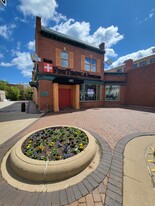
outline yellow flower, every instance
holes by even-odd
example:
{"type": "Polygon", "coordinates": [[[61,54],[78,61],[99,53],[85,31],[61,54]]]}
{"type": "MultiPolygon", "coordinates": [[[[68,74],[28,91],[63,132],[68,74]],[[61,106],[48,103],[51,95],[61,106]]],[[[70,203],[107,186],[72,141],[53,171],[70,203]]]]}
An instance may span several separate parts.
{"type": "Polygon", "coordinates": [[[29,144],[26,146],[26,150],[27,149],[31,148],[31,144],[29,144]]]}
{"type": "Polygon", "coordinates": [[[42,144],[41,146],[40,144],[39,149],[43,151],[44,150],[44,146],[42,144]]]}
{"type": "Polygon", "coordinates": [[[61,158],[60,154],[59,156],[58,154],[56,157],[57,160],[61,158]]]}
{"type": "Polygon", "coordinates": [[[82,143],[79,144],[79,149],[83,149],[84,147],[82,143]]]}
{"type": "Polygon", "coordinates": [[[50,142],[50,144],[49,144],[51,147],[54,146],[54,142],[50,142]]]}

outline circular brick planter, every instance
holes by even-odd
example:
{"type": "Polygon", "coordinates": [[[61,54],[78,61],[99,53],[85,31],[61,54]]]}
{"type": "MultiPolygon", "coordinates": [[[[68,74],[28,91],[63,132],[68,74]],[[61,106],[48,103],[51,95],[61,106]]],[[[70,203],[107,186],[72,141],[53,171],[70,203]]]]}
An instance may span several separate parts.
{"type": "MultiPolygon", "coordinates": [[[[84,132],[87,135],[89,142],[87,146],[83,151],[78,154],[74,156],[64,160],[54,161],[48,161],[36,160],[29,158],[22,153],[21,147],[24,141],[32,134],[38,131],[35,131],[32,133],[25,136],[19,141],[15,144],[11,151],[11,153],[9,157],[10,164],[13,171],[18,175],[23,178],[27,180],[38,182],[56,182],[64,180],[76,175],[82,171],[90,164],[94,157],[96,153],[97,145],[97,143],[95,139],[89,132],[79,128],[76,128],[84,132]]],[[[47,128],[42,128],[45,129],[47,128]]]]}

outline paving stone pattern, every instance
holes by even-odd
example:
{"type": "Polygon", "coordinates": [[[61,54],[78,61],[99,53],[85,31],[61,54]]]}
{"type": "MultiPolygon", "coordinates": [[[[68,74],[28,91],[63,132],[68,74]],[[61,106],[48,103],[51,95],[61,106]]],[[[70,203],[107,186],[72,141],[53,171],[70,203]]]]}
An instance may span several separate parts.
{"type": "Polygon", "coordinates": [[[0,205],[22,205],[51,205],[55,206],[59,205],[76,206],[98,206],[102,205],[109,206],[123,206],[123,154],[125,146],[132,139],[140,136],[149,135],[155,135],[155,114],[149,110],[139,111],[122,108],[100,108],[96,109],[90,109],[76,112],[72,111],[68,112],[50,113],[43,116],[30,127],[17,135],[11,138],[11,140],[6,142],[0,146],[0,162],[7,151],[13,145],[24,135],[36,129],[39,129],[46,126],[63,125],[71,125],[80,127],[85,129],[91,131],[100,142],[103,148],[104,154],[98,167],[96,170],[81,182],[64,190],[62,190],[50,193],[33,193],[17,190],[6,183],[0,175],[0,205]],[[114,151],[112,156],[111,149],[114,151]]]}

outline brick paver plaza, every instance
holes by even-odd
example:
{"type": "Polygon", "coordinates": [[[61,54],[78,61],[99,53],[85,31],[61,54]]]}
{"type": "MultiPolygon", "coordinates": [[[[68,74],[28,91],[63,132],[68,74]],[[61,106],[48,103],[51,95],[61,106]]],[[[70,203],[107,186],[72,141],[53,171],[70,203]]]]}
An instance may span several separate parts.
{"type": "Polygon", "coordinates": [[[19,138],[28,133],[40,128],[57,125],[70,125],[80,127],[95,133],[98,137],[103,139],[103,146],[107,152],[99,169],[90,177],[80,184],[67,189],[51,193],[33,193],[17,190],[5,182],[0,175],[0,205],[13,205],[18,206],[35,205],[40,206],[47,205],[60,206],[58,205],[81,206],[99,206],[103,205],[108,206],[119,206],[123,205],[122,193],[123,187],[123,152],[127,142],[136,137],[147,134],[154,135],[155,133],[155,110],[151,112],[146,110],[140,111],[127,108],[95,108],[83,110],[54,113],[49,113],[43,116],[29,127],[0,146],[0,161],[6,152],[19,138]],[[97,185],[95,189],[91,189],[93,185],[97,185]],[[100,178],[104,177],[104,179],[100,178]]]}

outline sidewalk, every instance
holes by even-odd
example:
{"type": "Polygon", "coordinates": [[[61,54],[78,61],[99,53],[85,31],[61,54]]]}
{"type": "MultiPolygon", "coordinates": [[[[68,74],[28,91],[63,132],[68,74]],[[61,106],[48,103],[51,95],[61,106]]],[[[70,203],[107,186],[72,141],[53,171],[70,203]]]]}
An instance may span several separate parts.
{"type": "MultiPolygon", "coordinates": [[[[1,159],[11,145],[15,143],[17,139],[28,133],[40,128],[57,125],[71,125],[83,128],[94,133],[102,139],[101,142],[107,142],[113,152],[112,160],[111,157],[110,152],[105,152],[106,157],[104,163],[100,164],[101,168],[87,180],[77,186],[70,187],[62,191],[58,191],[53,193],[34,193],[19,191],[9,186],[0,178],[0,192],[0,201],[0,205],[4,204],[9,206],[10,204],[15,206],[34,205],[52,205],[57,206],[61,205],[78,206],[123,206],[123,181],[124,159],[124,149],[129,141],[140,136],[146,136],[155,135],[155,113],[144,111],[139,111],[122,108],[93,108],[91,109],[75,111],[54,113],[48,113],[40,118],[29,127],[27,128],[21,133],[12,138],[11,141],[6,142],[0,146],[0,155],[1,159]],[[101,173],[106,171],[110,173],[105,178],[101,180],[101,173]],[[92,191],[92,186],[95,187],[92,191]]],[[[136,202],[131,204],[137,206],[136,202]]],[[[142,203],[141,206],[145,206],[142,203]]]]}
{"type": "MultiPolygon", "coordinates": [[[[33,113],[30,113],[31,109],[31,107],[29,104],[29,110],[30,110],[28,114],[25,112],[21,112],[21,103],[24,101],[12,102],[14,101],[10,102],[9,101],[7,102],[0,102],[0,140],[0,144],[2,144],[10,138],[30,125],[38,119],[42,114],[38,113],[36,114],[34,109],[35,109],[33,105],[33,113]]],[[[28,104],[28,102],[25,103],[28,104]]]]}
{"type": "Polygon", "coordinates": [[[155,136],[146,136],[144,137],[140,137],[135,139],[128,143],[125,149],[124,156],[124,180],[123,201],[123,206],[135,205],[138,206],[151,206],[155,205],[155,191],[153,188],[153,183],[151,182],[151,178],[149,174],[149,171],[147,167],[147,163],[145,158],[145,154],[146,148],[152,144],[153,143],[155,143],[155,136]]]}

